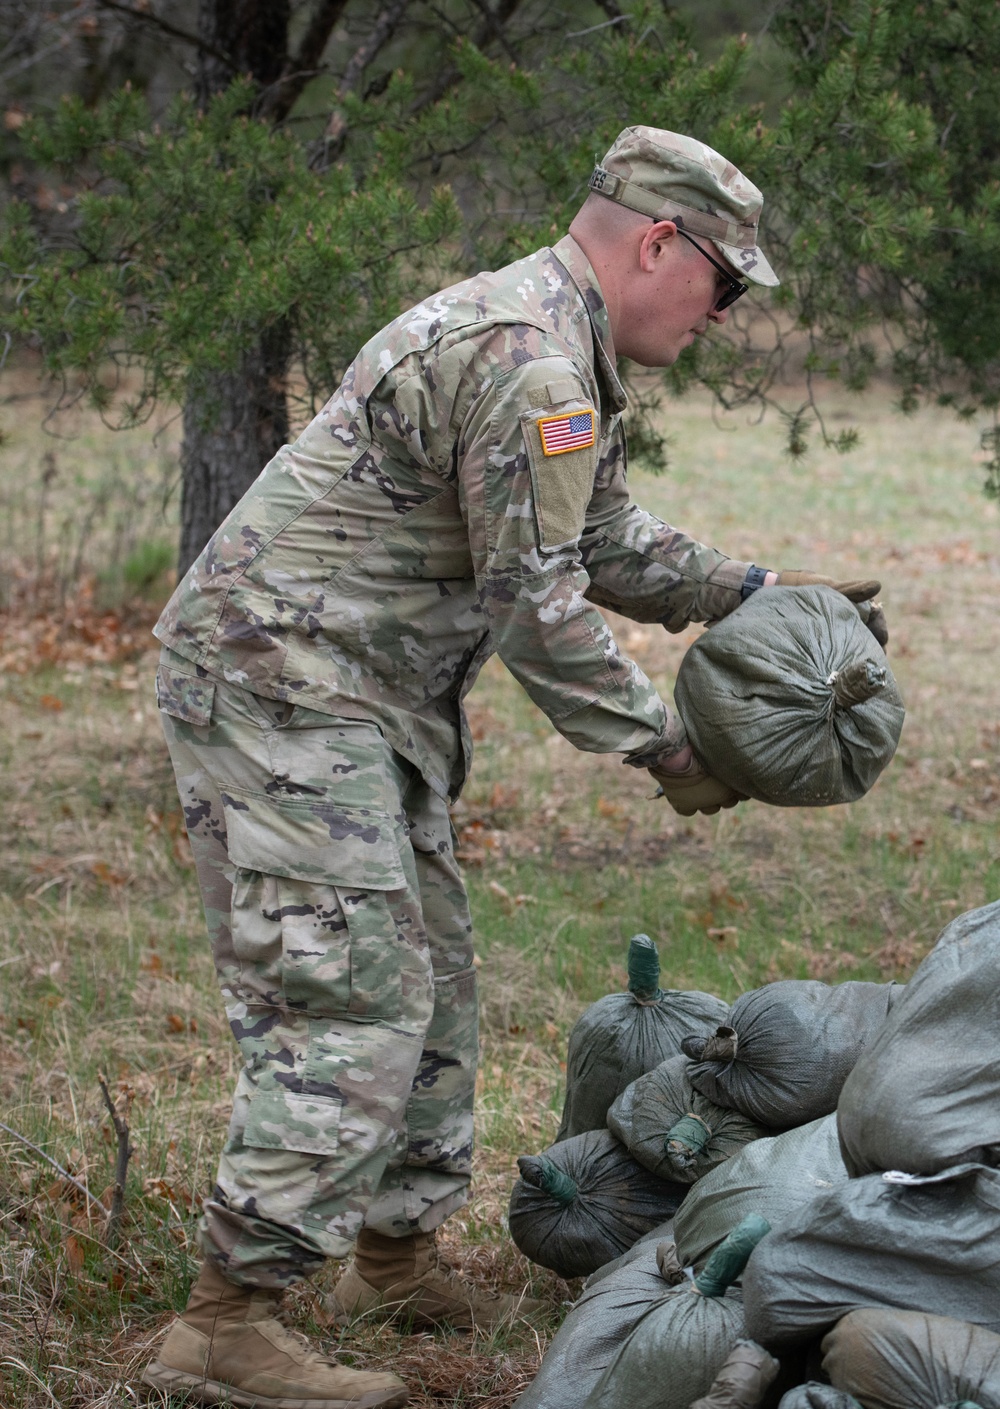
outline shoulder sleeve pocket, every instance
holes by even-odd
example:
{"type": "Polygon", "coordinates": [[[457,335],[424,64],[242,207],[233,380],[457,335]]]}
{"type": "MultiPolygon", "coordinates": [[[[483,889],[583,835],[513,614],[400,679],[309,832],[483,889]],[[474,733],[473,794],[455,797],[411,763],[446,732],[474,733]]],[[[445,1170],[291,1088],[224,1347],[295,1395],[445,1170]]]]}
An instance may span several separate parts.
{"type": "Polygon", "coordinates": [[[534,412],[521,416],[541,550],[552,551],[573,546],[583,532],[587,508],[593,493],[598,453],[596,415],[591,406],[568,407],[564,404],[556,411],[534,412]]]}
{"type": "Polygon", "coordinates": [[[267,798],[223,792],[230,860],[238,867],[284,878],[383,891],[402,889],[406,882],[391,819],[367,809],[341,805],[329,799],[267,798]]]}

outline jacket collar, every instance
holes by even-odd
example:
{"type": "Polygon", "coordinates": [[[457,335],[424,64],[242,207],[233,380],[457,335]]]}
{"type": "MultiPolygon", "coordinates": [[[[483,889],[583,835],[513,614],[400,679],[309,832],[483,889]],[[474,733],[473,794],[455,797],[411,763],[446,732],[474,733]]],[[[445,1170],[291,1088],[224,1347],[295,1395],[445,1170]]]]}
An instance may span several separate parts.
{"type": "Polygon", "coordinates": [[[627,396],[618,377],[615,353],[607,309],[597,277],[583,250],[573,237],[567,234],[552,247],[556,257],[568,272],[586,307],[592,330],[596,360],[612,411],[621,412],[627,405],[627,396]]]}

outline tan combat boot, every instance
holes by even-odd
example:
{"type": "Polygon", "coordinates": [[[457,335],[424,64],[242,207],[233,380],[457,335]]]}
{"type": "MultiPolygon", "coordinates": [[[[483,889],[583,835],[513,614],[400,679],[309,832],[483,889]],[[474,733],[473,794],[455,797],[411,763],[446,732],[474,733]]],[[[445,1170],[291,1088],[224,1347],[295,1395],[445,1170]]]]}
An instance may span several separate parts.
{"type": "Polygon", "coordinates": [[[247,1409],[388,1409],[405,1404],[408,1396],[404,1383],[392,1374],[363,1372],[347,1368],[311,1349],[305,1338],[287,1329],[276,1317],[281,1292],[243,1287],[224,1278],[214,1265],[206,1260],[183,1313],[170,1329],[157,1357],[146,1368],[141,1379],[147,1384],[171,1394],[180,1394],[203,1404],[225,1404],[247,1409]]]}
{"type": "Polygon", "coordinates": [[[404,1238],[389,1238],[363,1227],[357,1241],[353,1263],[343,1274],[325,1305],[333,1323],[343,1324],[364,1315],[419,1326],[444,1324],[457,1329],[490,1328],[541,1312],[543,1303],[528,1298],[495,1293],[465,1280],[443,1260],[437,1249],[434,1233],[420,1233],[404,1238]]]}

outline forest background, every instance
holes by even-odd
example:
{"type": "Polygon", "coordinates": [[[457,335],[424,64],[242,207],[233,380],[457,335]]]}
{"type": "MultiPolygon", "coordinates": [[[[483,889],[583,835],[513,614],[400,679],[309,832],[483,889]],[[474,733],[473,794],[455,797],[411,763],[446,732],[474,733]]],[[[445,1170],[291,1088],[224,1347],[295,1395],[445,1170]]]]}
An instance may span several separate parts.
{"type": "MultiPolygon", "coordinates": [[[[776,977],[906,977],[948,917],[997,895],[1000,743],[995,657],[998,317],[1000,13],[984,0],[790,0],[785,5],[557,3],[552,0],[300,0],[84,0],[46,5],[0,0],[0,505],[0,684],[7,718],[0,868],[0,1021],[7,1058],[0,1075],[0,1402],[16,1406],[132,1403],[136,1370],[192,1275],[192,1228],[224,1122],[236,1054],[217,1010],[186,842],[149,695],[150,626],[175,577],[273,452],[321,403],[364,338],[420,294],[555,238],[582,197],[591,166],[627,122],[689,130],[736,160],[765,192],[765,245],[784,282],[776,296],[742,299],[723,336],[699,341],[664,378],[629,372],[634,490],[641,503],[741,557],[881,576],[909,718],[898,760],[870,797],[851,809],[785,814],[751,804],[721,818],[679,822],[609,761],[574,755],[495,665],[471,697],[479,755],[472,785],[455,811],[483,958],[484,1045],[476,1199],[449,1230],[451,1253],[474,1274],[546,1295],[555,1325],[570,1289],[519,1259],[502,1230],[515,1155],[544,1146],[557,1122],[566,1031],[582,1004],[619,985],[628,934],[644,929],[660,942],[668,984],[734,993],[776,977]],[[117,1144],[97,1073],[130,1121],[133,1153],[117,1233],[107,1237],[117,1144]]],[[[538,1361],[544,1327],[489,1341],[349,1336],[340,1349],[357,1361],[402,1364],[430,1404],[509,1404],[538,1361]]],[[[617,620],[618,637],[667,692],[688,641],[617,620]]]]}

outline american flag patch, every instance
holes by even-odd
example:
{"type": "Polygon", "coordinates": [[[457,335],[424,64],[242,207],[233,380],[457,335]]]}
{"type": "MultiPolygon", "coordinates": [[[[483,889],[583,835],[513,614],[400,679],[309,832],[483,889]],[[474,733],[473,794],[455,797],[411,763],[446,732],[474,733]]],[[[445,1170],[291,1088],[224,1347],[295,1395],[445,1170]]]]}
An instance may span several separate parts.
{"type": "Polygon", "coordinates": [[[542,419],[538,423],[544,456],[549,456],[592,446],[595,442],[593,409],[580,412],[575,412],[559,416],[542,419]]]}

